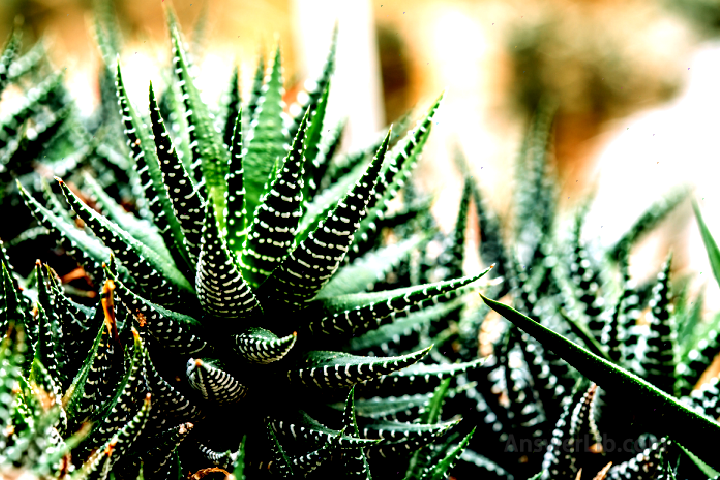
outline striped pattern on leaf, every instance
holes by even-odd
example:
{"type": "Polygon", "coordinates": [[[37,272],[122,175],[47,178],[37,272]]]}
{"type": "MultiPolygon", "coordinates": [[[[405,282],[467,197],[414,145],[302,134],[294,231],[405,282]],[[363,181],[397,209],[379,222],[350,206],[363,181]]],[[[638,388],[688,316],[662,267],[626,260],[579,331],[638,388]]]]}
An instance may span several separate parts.
{"type": "MultiPolygon", "coordinates": [[[[369,480],[370,476],[370,472],[367,458],[362,448],[354,448],[350,449],[346,449],[341,452],[341,457],[344,461],[344,469],[347,477],[369,480]]],[[[343,413],[343,427],[344,433],[351,437],[356,438],[360,437],[356,417],[354,391],[354,387],[352,387],[345,402],[343,413]]]]}
{"type": "Polygon", "coordinates": [[[162,177],[162,182],[172,206],[174,214],[183,233],[182,240],[192,263],[195,264],[199,255],[201,233],[202,233],[204,201],[198,191],[194,188],[192,180],[180,160],[172,140],[169,136],[160,113],[151,82],[150,87],[150,109],[153,137],[162,177]]]}
{"type": "Polygon", "coordinates": [[[440,265],[448,269],[447,278],[456,278],[462,276],[463,270],[462,268],[464,256],[465,242],[465,234],[467,229],[468,219],[468,214],[471,197],[473,179],[466,177],[464,181],[456,223],[450,239],[450,246],[447,257],[440,259],[440,265]]]}
{"type": "Polygon", "coordinates": [[[155,408],[151,414],[152,423],[155,428],[166,427],[174,419],[180,418],[185,419],[194,420],[202,416],[199,408],[186,397],[178,390],[168,383],[159,375],[149,353],[146,357],[146,369],[148,384],[148,388],[153,395],[155,408]]]}
{"type": "Polygon", "coordinates": [[[264,55],[261,51],[258,56],[257,66],[256,67],[250,92],[250,97],[247,106],[247,117],[250,122],[255,118],[255,113],[259,105],[263,92],[263,83],[265,72],[265,59],[264,55]]]}
{"type": "Polygon", "coordinates": [[[444,93],[432,105],[424,118],[419,121],[415,129],[410,131],[402,141],[391,150],[391,161],[384,166],[375,189],[375,194],[369,205],[370,209],[367,217],[362,222],[360,228],[354,233],[353,249],[354,255],[345,258],[354,259],[360,251],[355,245],[368,240],[369,235],[374,235],[376,231],[373,221],[377,218],[383,219],[389,201],[393,199],[404,184],[420,158],[423,146],[429,135],[432,118],[439,107],[442,100],[444,93]]]}
{"type": "Polygon", "coordinates": [[[267,364],[280,360],[290,351],[295,344],[297,337],[296,333],[280,338],[276,335],[268,330],[255,327],[251,327],[246,331],[235,336],[235,342],[237,347],[237,351],[247,360],[253,363],[267,364]]]}
{"type": "MultiPolygon", "coordinates": [[[[249,214],[248,224],[252,225],[256,209],[263,201],[261,197],[266,182],[271,172],[276,159],[282,159],[286,154],[289,135],[283,127],[284,120],[282,95],[284,91],[283,86],[280,49],[278,45],[275,50],[273,65],[270,68],[260,95],[257,99],[257,107],[253,109],[253,98],[248,112],[252,119],[246,142],[246,149],[243,155],[243,166],[246,173],[245,177],[247,210],[249,214]]],[[[306,128],[303,124],[298,130],[298,135],[306,128]]]]}
{"type": "Polygon", "coordinates": [[[116,224],[134,238],[150,248],[161,257],[167,263],[175,262],[165,246],[164,241],[155,227],[155,226],[146,220],[136,218],[132,213],[128,212],[103,190],[99,183],[88,172],[83,172],[83,177],[84,185],[92,196],[92,200],[96,202],[96,208],[100,206],[101,213],[116,224]]]}
{"type": "MultiPolygon", "coordinates": [[[[302,195],[304,164],[304,147],[309,111],[307,111],[301,128],[294,140],[291,150],[282,162],[281,166],[269,185],[269,190],[261,199],[255,211],[248,235],[243,245],[240,261],[244,274],[251,286],[257,287],[270,275],[290,249],[293,243],[302,212],[301,206],[303,199],[302,195]]],[[[252,204],[249,178],[246,174],[245,183],[248,190],[245,197],[248,209],[252,204]]],[[[248,167],[243,167],[244,172],[249,172],[248,167]]],[[[250,155],[246,152],[243,161],[250,155]]],[[[247,165],[254,165],[251,161],[247,165]]]]}
{"type": "Polygon", "coordinates": [[[218,317],[232,319],[245,318],[261,307],[258,301],[243,276],[232,255],[227,249],[224,239],[220,236],[213,205],[208,202],[205,216],[195,279],[195,286],[199,300],[204,310],[218,317]]]}
{"type": "Polygon", "coordinates": [[[148,420],[151,404],[151,394],[147,393],[142,408],[136,413],[132,419],[128,422],[102,447],[98,451],[91,459],[89,463],[91,471],[96,470],[101,463],[106,462],[104,468],[109,471],[112,465],[126,453],[128,452],[136,440],[142,433],[148,420]]]}
{"type": "Polygon", "coordinates": [[[357,293],[371,289],[374,284],[396,267],[400,261],[412,252],[422,247],[430,238],[422,235],[414,235],[409,238],[403,239],[395,243],[384,246],[377,250],[366,254],[353,262],[338,269],[329,281],[313,299],[329,298],[344,294],[357,293]]]}
{"type": "Polygon", "coordinates": [[[247,387],[242,384],[232,375],[224,370],[224,365],[219,360],[205,359],[196,359],[190,358],[187,363],[186,375],[191,386],[200,393],[205,400],[209,400],[221,405],[225,405],[235,403],[242,399],[247,393],[247,387]]]}
{"type": "Polygon", "coordinates": [[[444,458],[439,461],[425,470],[419,480],[440,480],[448,478],[450,472],[455,465],[464,450],[467,446],[474,434],[477,427],[473,427],[472,431],[458,444],[451,449],[448,450],[444,458]]]}
{"type": "Polygon", "coordinates": [[[423,302],[423,306],[429,306],[439,302],[441,297],[446,296],[445,301],[450,300],[467,291],[460,289],[477,281],[490,270],[489,268],[475,276],[418,286],[373,293],[364,293],[344,295],[323,300],[321,304],[325,314],[316,321],[311,321],[306,328],[312,333],[339,334],[350,334],[374,328],[381,325],[378,321],[393,314],[405,312],[414,305],[423,302]]]}
{"type": "Polygon", "coordinates": [[[648,381],[669,394],[675,395],[676,373],[675,369],[676,361],[676,343],[673,335],[674,331],[673,318],[671,317],[672,307],[670,300],[669,278],[671,257],[669,255],[657,277],[657,282],[653,289],[650,305],[651,309],[648,317],[650,325],[650,334],[647,339],[647,346],[641,360],[641,365],[645,374],[644,378],[648,381]]]}
{"type": "Polygon", "coordinates": [[[22,34],[21,30],[17,29],[13,31],[4,47],[0,56],[0,94],[1,94],[9,82],[8,79],[10,67],[16,57],[21,46],[22,34]]]}
{"type": "Polygon", "coordinates": [[[300,310],[308,300],[312,299],[329,280],[338,267],[349,247],[353,234],[359,226],[359,222],[367,215],[366,208],[384,160],[391,131],[389,131],[373,162],[367,168],[363,176],[327,216],[282,262],[263,287],[263,294],[277,302],[276,308],[288,308],[292,311],[300,310]]]}
{"type": "Polygon", "coordinates": [[[223,140],[226,150],[230,151],[233,144],[233,139],[236,122],[236,118],[241,115],[242,110],[239,77],[239,69],[236,65],[233,69],[230,82],[229,90],[227,93],[227,102],[225,106],[225,119],[223,133],[223,140]]]}
{"type": "Polygon", "coordinates": [[[134,276],[144,293],[157,303],[168,305],[179,303],[181,291],[192,291],[192,288],[182,274],[172,265],[166,263],[156,254],[115,225],[88,207],[73,194],[62,180],[58,179],[63,193],[70,206],[86,224],[103,242],[107,246],[114,251],[118,258],[134,276]]]}
{"type": "Polygon", "coordinates": [[[38,335],[37,342],[35,346],[33,363],[30,375],[30,380],[33,381],[44,390],[47,394],[52,396],[58,404],[61,396],[61,384],[59,376],[58,359],[56,355],[56,347],[50,318],[41,304],[37,304],[36,307],[38,311],[38,335]],[[38,369],[39,362],[42,372],[38,369]]]}
{"type": "Polygon", "coordinates": [[[191,268],[183,240],[182,230],[173,210],[173,206],[167,194],[153,141],[146,130],[146,126],[140,120],[128,99],[119,62],[118,61],[116,77],[117,96],[127,141],[126,143],[132,154],[143,190],[144,195],[154,223],[164,240],[177,266],[191,268]]]}
{"type": "Polygon", "coordinates": [[[170,311],[135,294],[125,286],[123,282],[118,281],[113,273],[105,266],[107,275],[114,280],[118,297],[118,303],[123,305],[129,314],[134,318],[136,328],[147,331],[158,341],[163,345],[185,354],[196,353],[204,349],[207,345],[206,341],[201,338],[199,334],[201,323],[193,318],[182,314],[170,311]]]}
{"type": "Polygon", "coordinates": [[[323,130],[317,152],[317,155],[312,159],[313,169],[313,174],[309,181],[308,198],[313,199],[321,188],[324,179],[329,169],[332,164],[332,160],[341,142],[343,132],[347,123],[347,118],[343,118],[337,122],[333,128],[328,131],[323,130]]]}
{"type": "MultiPolygon", "coordinates": [[[[163,431],[159,434],[151,439],[148,443],[153,446],[146,451],[143,456],[143,471],[144,475],[154,478],[169,478],[174,471],[174,466],[173,459],[176,452],[181,443],[188,437],[194,425],[190,422],[186,422],[163,431]]],[[[155,402],[157,402],[155,396],[153,396],[155,402]]]]}
{"type": "Polygon", "coordinates": [[[351,386],[355,384],[383,376],[414,364],[427,354],[431,347],[406,355],[394,357],[386,357],[378,358],[357,356],[339,352],[331,352],[313,351],[308,353],[303,360],[294,369],[287,371],[287,377],[290,382],[312,387],[333,388],[351,386]]]}
{"type": "Polygon", "coordinates": [[[188,124],[188,132],[193,161],[193,173],[197,184],[202,185],[207,192],[207,199],[213,203],[220,215],[218,219],[223,227],[224,221],[221,215],[224,209],[225,181],[227,166],[228,153],[223,146],[222,139],[212,124],[207,107],[202,100],[189,72],[190,67],[180,34],[179,26],[173,15],[169,15],[170,30],[173,46],[173,59],[174,71],[181,88],[186,120],[188,124]]]}
{"type": "Polygon", "coordinates": [[[231,140],[231,146],[228,169],[226,180],[227,186],[225,202],[225,229],[224,236],[227,242],[229,250],[234,253],[240,253],[245,236],[245,224],[247,217],[247,212],[245,204],[245,195],[243,161],[242,111],[240,108],[234,121],[234,128],[231,140]]]}
{"type": "Polygon", "coordinates": [[[5,148],[13,138],[17,138],[20,133],[20,129],[31,116],[39,112],[41,107],[50,101],[56,94],[58,87],[62,85],[63,75],[58,73],[49,75],[39,84],[28,91],[21,106],[8,115],[4,115],[2,120],[0,120],[0,148],[5,148]]]}
{"type": "Polygon", "coordinates": [[[365,383],[359,389],[363,396],[378,395],[383,395],[401,390],[409,394],[414,394],[427,391],[440,385],[444,379],[465,373],[482,365],[484,359],[479,359],[468,362],[462,362],[451,364],[427,364],[419,363],[408,367],[404,369],[365,383]]]}
{"type": "MultiPolygon", "coordinates": [[[[115,391],[112,400],[102,409],[105,413],[99,422],[95,424],[89,438],[93,442],[86,442],[87,446],[102,443],[113,436],[116,432],[125,426],[142,408],[142,400],[146,387],[144,381],[145,358],[146,352],[144,343],[137,331],[133,327],[133,346],[129,369],[115,391]]],[[[95,404],[94,408],[99,407],[95,404]]]]}
{"type": "MultiPolygon", "coordinates": [[[[330,48],[324,65],[321,74],[317,80],[306,81],[306,88],[308,89],[307,96],[304,102],[298,102],[298,113],[295,115],[289,128],[289,137],[292,138],[296,135],[303,118],[305,109],[319,103],[325,94],[335,67],[335,59],[337,43],[338,26],[336,22],[333,30],[330,48]]],[[[311,158],[315,158],[314,154],[311,158]]]]}

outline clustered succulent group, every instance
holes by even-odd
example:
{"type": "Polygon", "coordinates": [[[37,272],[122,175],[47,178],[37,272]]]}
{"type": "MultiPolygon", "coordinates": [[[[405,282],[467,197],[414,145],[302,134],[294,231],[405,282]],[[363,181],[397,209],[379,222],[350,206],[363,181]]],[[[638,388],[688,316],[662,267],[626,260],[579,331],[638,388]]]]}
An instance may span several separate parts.
{"type": "MultiPolygon", "coordinates": [[[[584,210],[580,209],[565,239],[548,154],[552,109],[540,107],[519,151],[514,225],[503,225],[487,205],[460,154],[457,164],[465,179],[454,231],[443,235],[430,214],[431,198],[413,186],[412,177],[442,95],[411,129],[406,117],[364,150],[338,155],[344,122],[327,126],[325,115],[335,58],[335,36],[322,74],[310,87],[297,116],[285,114],[280,48],[267,69],[261,55],[248,102],[241,102],[237,68],[219,109],[205,105],[196,87],[191,58],[172,10],[167,10],[173,61],[159,97],[150,83],[147,115],[136,108],[127,96],[120,60],[121,40],[108,2],[98,2],[95,27],[105,66],[100,73],[101,105],[92,118],[81,117],[38,45],[20,57],[21,30],[14,31],[0,56],[0,93],[8,84],[25,91],[25,102],[0,122],[0,200],[13,225],[3,225],[0,253],[0,330],[5,333],[0,350],[0,476],[10,478],[136,479],[221,478],[362,478],[418,480],[448,478],[656,479],[718,477],[711,439],[720,432],[717,378],[697,389],[698,381],[720,350],[718,319],[702,320],[702,300],[669,283],[670,256],[651,284],[635,286],[627,269],[633,244],[690,194],[684,187],[652,206],[611,250],[599,253],[580,239],[584,210]],[[480,258],[489,268],[464,275],[467,229],[480,231],[480,258]],[[468,225],[473,204],[478,225],[468,225]],[[515,308],[491,299],[506,298],[515,308]]],[[[715,273],[720,277],[720,251],[694,207],[715,273]]]]}

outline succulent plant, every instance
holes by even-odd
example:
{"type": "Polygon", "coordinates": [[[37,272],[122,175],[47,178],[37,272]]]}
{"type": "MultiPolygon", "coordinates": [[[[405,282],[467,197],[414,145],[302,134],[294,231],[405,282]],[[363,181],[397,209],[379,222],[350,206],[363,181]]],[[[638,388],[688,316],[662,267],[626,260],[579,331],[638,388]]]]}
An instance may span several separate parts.
{"type": "MultiPolygon", "coordinates": [[[[516,243],[503,246],[503,238],[485,239],[492,228],[484,228],[480,252],[485,244],[500,254],[493,259],[505,273],[514,308],[482,296],[486,304],[511,322],[500,329],[492,343],[493,355],[480,367],[465,376],[478,384],[468,391],[476,400],[478,416],[462,415],[471,424],[477,424],[477,434],[467,448],[482,453],[508,473],[522,479],[542,470],[538,478],[593,478],[666,478],[676,475],[686,478],[713,477],[712,454],[696,434],[705,430],[709,436],[717,427],[712,385],[692,390],[720,350],[717,340],[717,319],[701,322],[702,296],[690,300],[685,293],[672,296],[669,279],[671,257],[667,258],[655,281],[638,287],[628,275],[628,259],[633,245],[690,194],[688,187],[680,187],[650,207],[615,245],[603,253],[581,241],[581,227],[587,208],[578,210],[564,241],[556,205],[552,176],[546,164],[549,114],[540,111],[527,136],[519,164],[523,170],[516,207],[516,243]],[[523,203],[533,199],[533,207],[523,209],[523,203]],[[522,238],[529,229],[537,234],[522,238]],[[588,390],[589,379],[597,383],[588,390]]],[[[467,314],[477,327],[484,320],[486,311],[477,308],[467,314]]],[[[477,195],[478,217],[493,220],[477,195]]],[[[500,288],[491,295],[499,297],[509,292],[500,288]]]]}
{"type": "Polygon", "coordinates": [[[323,182],[341,132],[323,128],[335,47],[303,111],[284,128],[280,52],[277,48],[250,121],[243,121],[236,76],[223,130],[217,131],[190,74],[190,64],[176,20],[169,11],[174,73],[181,92],[190,158],[181,159],[164,123],[152,84],[149,91],[150,119],[144,118],[128,101],[119,62],[117,66],[117,96],[132,167],[140,180],[149,222],[124,211],[91,175],[84,175],[83,188],[103,214],[90,207],[68,184],[58,178],[62,199],[47,188],[39,201],[18,183],[18,190],[38,223],[81,266],[99,290],[95,309],[72,301],[64,292],[53,269],[38,262],[22,290],[3,253],[3,330],[9,328],[3,352],[7,406],[3,416],[6,436],[0,457],[3,468],[48,477],[108,478],[170,478],[224,471],[247,477],[306,475],[369,478],[396,478],[406,472],[413,477],[441,478],[451,469],[469,439],[440,440],[459,420],[440,421],[442,402],[453,376],[479,366],[480,359],[443,365],[424,359],[432,345],[390,357],[354,355],[353,342],[383,325],[444,309],[474,289],[483,274],[407,288],[366,292],[400,257],[373,249],[376,224],[418,160],[442,96],[406,136],[390,149],[391,131],[376,145],[339,163],[329,182],[323,182]],[[390,420],[388,416],[411,410],[427,412],[417,422],[390,420]],[[434,442],[441,442],[431,452],[409,455],[434,442]]]}
{"type": "MultiPolygon", "coordinates": [[[[588,208],[581,207],[566,229],[558,212],[554,176],[548,168],[548,143],[551,113],[541,110],[530,128],[521,148],[512,241],[507,243],[497,216],[489,209],[461,156],[457,160],[465,181],[455,229],[449,235],[435,234],[443,250],[432,258],[425,254],[406,259],[408,274],[393,279],[393,286],[407,287],[422,281],[461,277],[466,248],[467,213],[475,203],[481,240],[479,253],[483,262],[496,264],[492,272],[503,272],[503,281],[493,285],[484,293],[488,306],[482,307],[467,301],[455,311],[434,319],[420,334],[422,341],[435,343],[432,357],[437,362],[469,361],[490,348],[492,353],[480,367],[458,377],[459,389],[447,399],[444,411],[464,417],[458,433],[474,428],[475,433],[452,473],[457,478],[481,474],[490,478],[529,478],[542,469],[542,478],[591,478],[602,471],[600,478],[663,478],[669,475],[714,477],[703,463],[712,459],[706,449],[647,413],[647,404],[666,418],[673,408],[685,424],[696,422],[690,433],[714,428],[716,380],[701,388],[694,388],[719,351],[716,319],[701,321],[702,296],[688,299],[687,286],[669,284],[670,256],[654,281],[638,286],[629,278],[628,261],[632,246],[687,197],[690,189],[681,186],[650,207],[615,245],[603,252],[581,240],[582,222],[588,208]],[[613,380],[597,375],[609,365],[588,370],[580,361],[557,348],[558,342],[589,352],[625,369],[613,380]],[[544,329],[541,336],[524,326],[528,315],[561,336],[544,329]],[[631,381],[648,388],[631,396],[635,404],[628,404],[629,389],[616,387],[631,381]],[[491,320],[488,305],[513,323],[491,320]],[[509,295],[515,309],[491,300],[509,295]],[[659,395],[655,389],[671,394],[660,404],[650,396],[659,395]],[[590,392],[590,379],[598,384],[590,392]],[[701,416],[694,416],[688,409],[695,409],[701,416]]],[[[392,342],[387,335],[381,352],[392,355],[402,351],[407,339],[399,337],[392,342]]],[[[409,231],[404,227],[394,229],[400,243],[409,231]]]]}
{"type": "MultiPolygon", "coordinates": [[[[22,22],[17,21],[15,26],[0,54],[0,96],[13,88],[23,93],[23,101],[11,111],[3,113],[0,123],[0,201],[4,207],[13,206],[13,199],[17,204],[17,198],[9,195],[14,188],[13,178],[23,178],[33,171],[33,162],[27,161],[28,157],[34,161],[47,156],[47,150],[52,149],[57,153],[62,153],[73,140],[72,136],[64,135],[71,128],[72,107],[62,81],[63,73],[50,73],[45,60],[43,43],[39,42],[24,54],[20,55],[23,35],[21,28],[22,22]]],[[[14,236],[23,231],[22,224],[16,231],[10,226],[3,226],[3,236],[14,236]]],[[[54,163],[52,158],[50,164],[54,163]]]]}
{"type": "MultiPolygon", "coordinates": [[[[118,56],[122,41],[108,1],[98,1],[95,31],[105,65],[100,74],[101,106],[91,118],[81,118],[65,95],[61,76],[52,73],[27,92],[28,102],[2,123],[5,134],[3,192],[11,206],[24,203],[36,220],[7,229],[9,252],[0,247],[0,329],[7,332],[0,347],[0,470],[2,477],[75,478],[174,478],[231,475],[237,478],[402,478],[409,480],[452,478],[717,478],[710,439],[718,432],[717,378],[696,389],[697,382],[720,350],[717,319],[701,319],[702,295],[689,299],[685,287],[670,282],[670,255],[654,281],[637,287],[627,273],[632,246],[689,195],[688,188],[677,189],[651,207],[613,247],[603,252],[582,241],[583,206],[565,228],[557,202],[558,184],[548,162],[552,108],[539,110],[520,148],[513,223],[505,222],[490,210],[463,157],[456,155],[464,183],[454,230],[444,235],[428,211],[432,199],[412,184],[412,176],[442,97],[432,104],[413,130],[407,127],[409,115],[363,150],[337,155],[345,122],[326,126],[325,114],[335,55],[334,39],[323,71],[293,115],[285,114],[280,49],[276,48],[268,69],[261,55],[248,101],[241,102],[237,68],[219,107],[204,104],[197,87],[189,52],[172,11],[167,12],[174,59],[158,98],[151,83],[147,115],[128,99],[118,56]],[[495,267],[464,277],[468,228],[480,232],[480,262],[495,267]],[[64,112],[62,127],[38,143],[28,129],[64,112]],[[41,258],[30,271],[23,263],[34,253],[41,258]],[[389,204],[401,191],[401,205],[392,211],[389,204]],[[510,298],[513,308],[490,298],[510,298]],[[478,224],[468,222],[474,204],[478,224]],[[484,304],[471,294],[481,288],[484,304]],[[55,173],[57,182],[38,179],[55,173]]],[[[696,215],[716,276],[720,280],[720,253],[695,204],[696,215]]],[[[39,65],[40,47],[36,47],[9,69],[13,80],[39,65]]],[[[0,59],[1,76],[19,49],[19,33],[13,34],[0,59]]]]}

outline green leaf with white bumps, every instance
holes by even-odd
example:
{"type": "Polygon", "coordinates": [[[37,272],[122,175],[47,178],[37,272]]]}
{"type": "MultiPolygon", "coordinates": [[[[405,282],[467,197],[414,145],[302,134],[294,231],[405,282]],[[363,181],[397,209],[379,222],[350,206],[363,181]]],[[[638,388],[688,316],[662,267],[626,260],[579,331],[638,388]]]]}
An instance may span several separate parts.
{"type": "Polygon", "coordinates": [[[190,385],[201,394],[203,398],[221,405],[233,404],[242,399],[247,394],[247,387],[231,374],[224,370],[226,367],[224,363],[216,359],[196,359],[190,358],[187,363],[187,368],[186,372],[190,385]]]}
{"type": "Polygon", "coordinates": [[[65,197],[71,207],[87,225],[103,242],[107,246],[112,249],[118,258],[133,275],[145,293],[153,300],[163,304],[171,305],[180,302],[180,292],[192,292],[192,288],[184,277],[175,266],[166,262],[154,252],[121,229],[88,207],[73,194],[62,180],[58,179],[65,197]]]}
{"type": "Polygon", "coordinates": [[[371,357],[362,357],[339,352],[328,352],[314,351],[310,352],[291,370],[287,371],[287,377],[291,382],[313,387],[328,388],[346,387],[391,373],[415,363],[425,356],[432,346],[425,349],[404,356],[375,358],[371,357]]]}
{"type": "Polygon", "coordinates": [[[246,233],[246,226],[247,214],[245,198],[246,192],[244,184],[242,133],[242,109],[240,109],[234,121],[234,128],[231,143],[228,171],[226,178],[227,188],[225,202],[225,236],[230,252],[241,252],[246,233]]]}
{"type": "Polygon", "coordinates": [[[149,208],[152,214],[153,221],[163,238],[166,246],[170,251],[175,262],[180,268],[191,266],[183,239],[183,232],[173,210],[173,205],[168,197],[154,144],[145,124],[141,122],[127,96],[119,62],[118,61],[116,83],[118,100],[124,125],[124,131],[127,138],[127,144],[131,151],[149,208]]]}
{"type": "Polygon", "coordinates": [[[226,319],[244,319],[260,311],[260,305],[252,290],[244,278],[241,269],[233,255],[228,251],[224,239],[220,234],[220,228],[213,213],[214,207],[208,203],[203,228],[195,280],[195,286],[199,300],[204,310],[218,317],[226,319]]]}
{"type": "MultiPolygon", "coordinates": [[[[283,86],[280,49],[278,45],[275,50],[274,61],[267,78],[255,105],[252,98],[249,111],[252,119],[252,126],[247,139],[247,149],[243,157],[243,166],[246,173],[245,179],[248,217],[248,224],[252,225],[256,207],[262,203],[261,196],[264,190],[264,186],[272,170],[276,160],[285,157],[287,153],[286,145],[288,141],[289,134],[283,130],[283,104],[282,100],[283,86]]],[[[258,74],[264,63],[260,61],[258,74]]],[[[298,134],[303,129],[299,127],[298,134]]],[[[258,78],[256,73],[256,83],[258,78]]]]}
{"type": "Polygon", "coordinates": [[[264,364],[275,362],[283,358],[292,348],[295,344],[297,339],[296,333],[280,338],[271,331],[256,327],[251,327],[246,331],[235,336],[235,341],[238,351],[248,362],[264,364]]]}
{"type": "Polygon", "coordinates": [[[167,132],[157,104],[153,88],[151,82],[150,87],[150,109],[153,138],[155,145],[164,187],[172,206],[173,211],[182,232],[182,241],[192,264],[196,263],[199,252],[199,246],[204,218],[203,213],[204,200],[194,186],[191,178],[180,159],[173,143],[167,132]]]}
{"type": "MultiPolygon", "coordinates": [[[[307,111],[297,135],[294,140],[291,150],[282,162],[276,175],[269,180],[269,191],[262,196],[254,213],[252,222],[249,226],[249,233],[243,245],[240,261],[244,276],[253,288],[257,288],[274,271],[290,249],[293,244],[302,212],[302,196],[305,141],[309,111],[307,111]]],[[[246,197],[246,205],[251,206],[249,184],[249,176],[245,180],[248,190],[246,197]]]]}
{"type": "Polygon", "coordinates": [[[262,295],[272,298],[282,306],[292,312],[301,310],[305,303],[314,297],[328,281],[340,264],[351,243],[353,234],[359,226],[359,222],[367,215],[366,208],[384,160],[390,133],[390,132],[363,176],[317,227],[306,238],[301,241],[281,263],[262,287],[262,295]]]}
{"type": "MultiPolygon", "coordinates": [[[[216,208],[219,215],[218,219],[223,229],[225,223],[222,214],[224,209],[225,181],[227,170],[228,152],[224,148],[221,137],[215,130],[210,119],[207,107],[203,102],[189,72],[190,64],[181,37],[179,26],[172,12],[169,16],[169,25],[171,37],[173,44],[173,60],[174,70],[183,95],[183,101],[185,108],[185,115],[189,125],[188,131],[193,159],[193,169],[198,172],[201,168],[204,189],[207,191],[208,199],[216,208]]],[[[195,181],[200,183],[196,173],[195,181]]]]}

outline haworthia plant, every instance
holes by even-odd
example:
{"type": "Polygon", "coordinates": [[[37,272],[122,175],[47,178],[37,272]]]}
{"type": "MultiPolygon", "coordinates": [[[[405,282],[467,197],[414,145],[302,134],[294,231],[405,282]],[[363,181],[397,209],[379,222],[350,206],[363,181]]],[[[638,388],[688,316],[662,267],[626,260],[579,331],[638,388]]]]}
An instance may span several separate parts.
{"type": "MultiPolygon", "coordinates": [[[[100,175],[82,174],[81,187],[57,177],[56,189],[45,185],[40,199],[18,181],[22,198],[37,222],[91,277],[97,302],[94,308],[78,304],[64,292],[51,268],[38,264],[22,293],[13,287],[16,279],[3,255],[2,325],[13,325],[3,347],[3,385],[11,385],[8,415],[3,416],[8,448],[0,454],[0,467],[19,465],[51,479],[69,474],[81,478],[173,478],[218,469],[248,478],[289,475],[392,478],[383,468],[386,457],[408,466],[412,452],[437,444],[445,452],[436,462],[423,462],[422,478],[438,478],[450,471],[470,437],[457,444],[443,438],[459,424],[434,415],[418,423],[385,420],[355,412],[353,403],[377,396],[372,388],[383,388],[385,378],[412,384],[410,390],[432,391],[433,383],[477,368],[479,361],[442,365],[428,356],[433,346],[420,341],[407,351],[383,356],[356,353],[347,338],[422,316],[424,309],[477,290],[484,274],[376,292],[366,290],[378,279],[365,272],[371,264],[388,273],[424,240],[420,236],[393,249],[356,248],[350,261],[346,260],[359,234],[365,242],[380,233],[375,226],[416,165],[441,96],[408,134],[392,148],[392,129],[346,172],[338,173],[325,188],[322,183],[331,164],[348,162],[331,157],[339,137],[325,138],[324,119],[335,55],[334,38],[326,67],[289,132],[283,128],[281,57],[277,47],[268,78],[244,107],[232,86],[223,135],[219,134],[195,84],[190,57],[174,14],[168,9],[175,83],[164,88],[179,91],[181,102],[158,99],[153,84],[149,89],[149,119],[145,119],[128,96],[120,61],[114,67],[120,116],[105,115],[107,131],[124,131],[126,142],[94,149],[92,168],[126,175],[140,218],[126,211],[100,175]],[[350,391],[343,421],[331,406],[350,391]],[[185,141],[192,158],[188,165],[179,153],[185,141]],[[186,138],[174,128],[184,118],[186,138]],[[356,385],[366,385],[365,393],[352,394],[356,385]],[[70,453],[60,462],[43,460],[70,453]],[[79,440],[73,436],[90,421],[79,440]],[[335,318],[356,319],[343,325],[335,318]],[[31,425],[48,425],[42,432],[31,425]]],[[[98,15],[97,34],[107,64],[121,47],[106,16],[98,15]]]]}
{"type": "MultiPolygon", "coordinates": [[[[71,106],[60,74],[44,72],[41,43],[21,56],[19,31],[14,31],[0,56],[0,89],[29,72],[40,72],[19,109],[0,114],[0,194],[23,221],[2,224],[0,295],[0,397],[0,477],[174,479],[233,474],[236,479],[285,478],[439,479],[444,478],[715,478],[718,466],[707,438],[718,430],[718,378],[695,388],[720,349],[720,318],[703,319],[702,298],[677,285],[669,258],[652,280],[638,286],[629,275],[635,244],[689,194],[681,187],[653,205],[608,251],[600,251],[582,235],[587,204],[575,212],[566,233],[557,201],[559,188],[549,161],[553,109],[542,104],[520,148],[513,220],[505,223],[491,208],[471,162],[455,152],[464,186],[451,234],[444,234],[429,211],[433,199],[411,181],[442,96],[409,129],[408,114],[366,147],[339,155],[345,121],[329,125],[325,120],[335,64],[337,25],[323,70],[289,114],[285,114],[281,46],[259,56],[248,99],[241,99],[238,68],[233,70],[219,106],[205,105],[194,74],[202,53],[203,20],[198,22],[189,52],[174,13],[167,9],[172,62],[148,93],[149,117],[143,113],[144,99],[129,99],[118,55],[123,47],[111,0],[97,0],[94,29],[103,60],[100,109],[87,119],[71,106]],[[479,257],[487,268],[466,272],[470,233],[479,229],[479,257]],[[627,450],[609,448],[606,440],[633,443],[627,450]],[[34,125],[38,136],[28,136],[26,125],[34,125]],[[489,299],[505,298],[514,308],[489,299]],[[498,320],[493,308],[511,321],[498,320]],[[479,289],[488,303],[477,302],[479,289]]],[[[716,277],[720,278],[718,247],[695,205],[697,219],[716,277]]]]}

